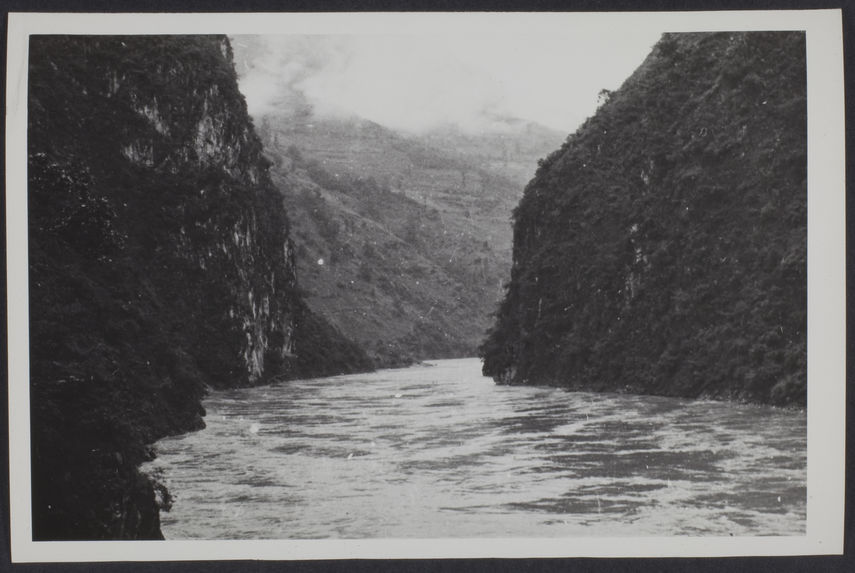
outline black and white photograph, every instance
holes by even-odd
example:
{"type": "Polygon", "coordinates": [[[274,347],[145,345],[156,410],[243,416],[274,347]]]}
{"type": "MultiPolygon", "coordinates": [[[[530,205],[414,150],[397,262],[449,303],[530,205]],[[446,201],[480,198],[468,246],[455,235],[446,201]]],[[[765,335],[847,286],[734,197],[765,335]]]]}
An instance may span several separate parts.
{"type": "Polygon", "coordinates": [[[841,552],[843,547],[844,289],[842,41],[837,10],[740,14],[312,14],[169,16],[11,14],[7,108],[10,445],[13,561],[134,559],[706,555],[779,555],[841,552]]]}

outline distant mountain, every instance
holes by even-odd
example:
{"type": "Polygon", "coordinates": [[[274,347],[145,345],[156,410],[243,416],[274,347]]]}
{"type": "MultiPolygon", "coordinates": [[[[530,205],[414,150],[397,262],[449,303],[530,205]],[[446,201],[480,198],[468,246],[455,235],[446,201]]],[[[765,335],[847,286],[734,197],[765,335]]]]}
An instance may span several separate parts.
{"type": "Polygon", "coordinates": [[[259,130],[271,161],[274,180],[281,190],[293,222],[300,281],[310,305],[368,351],[378,365],[401,365],[418,359],[474,355],[502,291],[502,280],[507,276],[510,253],[511,230],[508,215],[522,188],[467,157],[431,146],[363,119],[329,119],[289,111],[283,114],[267,114],[259,120],[259,130]]]}
{"type": "Polygon", "coordinates": [[[308,302],[346,335],[364,346],[379,365],[397,365],[420,359],[474,355],[500,299],[509,270],[512,238],[509,216],[539,160],[563,141],[563,134],[539,125],[508,117],[488,117],[483,131],[475,134],[448,124],[422,134],[404,133],[354,115],[319,113],[303,90],[314,74],[321,73],[341,54],[315,53],[296,40],[293,62],[286,53],[273,53],[269,44],[249,35],[235,39],[237,68],[249,83],[263,77],[265,96],[254,119],[273,168],[273,178],[283,193],[299,246],[297,253],[298,274],[308,302]]]}
{"type": "Polygon", "coordinates": [[[530,180],[537,166],[538,161],[546,157],[565,140],[567,134],[536,123],[506,116],[495,116],[490,123],[490,128],[477,133],[468,132],[454,125],[447,125],[435,128],[422,135],[413,137],[436,149],[453,149],[455,154],[480,167],[501,175],[518,184],[522,187],[530,180]]]}
{"type": "Polygon", "coordinates": [[[609,94],[595,115],[543,162],[514,212],[514,248],[511,281],[492,331],[482,347],[484,373],[509,384],[555,384],[570,388],[739,399],[786,405],[806,404],[807,263],[806,96],[805,33],[801,32],[665,34],[641,67],[616,92],[609,94]]]}

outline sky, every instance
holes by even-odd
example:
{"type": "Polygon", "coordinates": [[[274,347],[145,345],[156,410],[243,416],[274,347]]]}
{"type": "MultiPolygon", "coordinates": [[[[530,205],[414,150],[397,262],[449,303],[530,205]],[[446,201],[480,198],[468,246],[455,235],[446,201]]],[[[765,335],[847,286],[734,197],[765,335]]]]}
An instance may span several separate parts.
{"type": "Polygon", "coordinates": [[[533,121],[569,134],[597,109],[597,96],[602,89],[616,89],[640,65],[663,30],[640,27],[634,30],[577,29],[571,34],[516,34],[328,35],[296,35],[232,36],[239,81],[251,114],[257,118],[288,101],[305,98],[319,115],[358,116],[401,131],[420,132],[449,123],[471,132],[500,129],[496,116],[507,116],[533,121]]]}

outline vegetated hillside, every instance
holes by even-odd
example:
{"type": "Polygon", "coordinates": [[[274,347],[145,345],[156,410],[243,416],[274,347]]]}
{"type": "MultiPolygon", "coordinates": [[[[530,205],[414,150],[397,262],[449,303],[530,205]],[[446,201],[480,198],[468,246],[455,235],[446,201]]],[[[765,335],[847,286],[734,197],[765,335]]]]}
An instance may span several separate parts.
{"type": "Polygon", "coordinates": [[[168,493],[137,471],[139,464],[153,456],[148,445],[163,436],[203,428],[201,400],[207,386],[222,387],[256,384],[276,376],[293,377],[371,367],[366,355],[311,312],[298,295],[293,254],[285,212],[237,86],[228,39],[217,36],[135,36],[131,37],[33,36],[30,44],[28,163],[30,294],[30,366],[34,539],[161,538],[155,488],[168,505],[168,493]]]}
{"type": "Polygon", "coordinates": [[[500,299],[511,256],[510,211],[518,201],[524,185],[536,168],[536,161],[560,143],[563,136],[544,127],[508,117],[484,118],[485,130],[475,134],[447,125],[419,135],[398,131],[342,110],[334,111],[311,93],[311,81],[344,71],[341,46],[308,37],[278,44],[258,37],[235,37],[237,67],[255,104],[255,119],[293,219],[300,246],[297,255],[299,274],[313,307],[368,349],[379,366],[401,365],[421,358],[437,358],[475,354],[496,303],[500,299]]]}
{"type": "Polygon", "coordinates": [[[319,161],[305,158],[296,146],[283,147],[290,140],[277,136],[268,138],[267,147],[275,163],[272,173],[293,218],[298,270],[310,304],[368,352],[377,366],[399,366],[421,359],[475,355],[491,310],[501,295],[501,278],[506,275],[509,250],[499,254],[491,239],[501,233],[477,218],[477,202],[469,206],[469,216],[449,207],[442,209],[379,183],[375,179],[328,171],[319,161]]]}
{"type": "Polygon", "coordinates": [[[280,146],[296,146],[306,158],[316,160],[333,174],[376,180],[379,184],[454,216],[471,218],[476,209],[476,221],[486,221],[498,248],[510,248],[511,232],[507,214],[518,202],[523,186],[535,171],[538,160],[546,156],[562,139],[547,129],[517,121],[504,132],[467,133],[450,125],[419,135],[403,134],[368,120],[355,117],[323,117],[315,115],[311,104],[302,100],[298,94],[282,100],[281,106],[259,118],[259,131],[266,143],[272,139],[280,146]]]}
{"type": "Polygon", "coordinates": [[[510,260],[512,232],[508,215],[520,196],[522,186],[451,149],[439,149],[364,119],[319,117],[301,94],[288,92],[257,120],[276,184],[282,190],[294,224],[298,271],[310,305],[368,351],[377,366],[397,366],[421,359],[475,355],[495,305],[499,301],[510,260]]]}
{"type": "MultiPolygon", "coordinates": [[[[454,150],[454,154],[487,171],[501,175],[519,185],[520,189],[531,179],[539,160],[545,157],[564,141],[566,134],[536,123],[506,116],[493,116],[491,124],[479,132],[470,132],[453,125],[447,125],[435,128],[421,135],[411,136],[416,140],[437,149],[454,150]]],[[[519,196],[515,195],[514,200],[518,200],[519,196]]]]}
{"type": "Polygon", "coordinates": [[[507,383],[548,383],[574,388],[740,399],[784,405],[806,404],[806,79],[804,34],[799,32],[665,34],[644,63],[561,148],[543,162],[514,213],[514,261],[510,284],[494,325],[482,347],[485,374],[507,383]]]}

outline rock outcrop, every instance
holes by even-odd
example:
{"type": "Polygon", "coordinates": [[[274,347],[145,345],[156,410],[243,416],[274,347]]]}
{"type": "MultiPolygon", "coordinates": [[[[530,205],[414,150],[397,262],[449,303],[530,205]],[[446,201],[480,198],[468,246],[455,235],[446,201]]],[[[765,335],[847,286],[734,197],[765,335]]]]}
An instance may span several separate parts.
{"type": "Polygon", "coordinates": [[[136,470],[151,454],[148,445],[163,436],[203,428],[201,399],[208,387],[250,386],[278,377],[308,376],[371,368],[367,355],[307,309],[298,291],[288,220],[236,81],[229,40],[221,36],[33,36],[30,47],[28,140],[33,521],[34,539],[160,538],[157,500],[168,506],[169,493],[136,470]]]}

